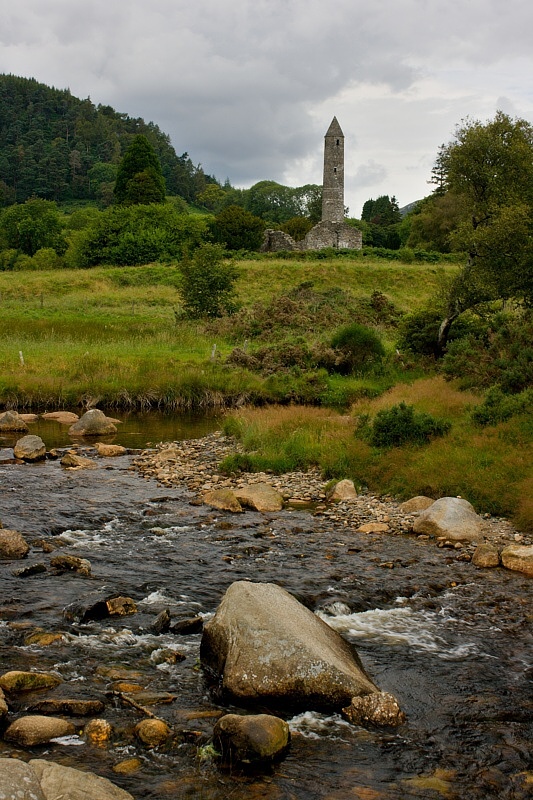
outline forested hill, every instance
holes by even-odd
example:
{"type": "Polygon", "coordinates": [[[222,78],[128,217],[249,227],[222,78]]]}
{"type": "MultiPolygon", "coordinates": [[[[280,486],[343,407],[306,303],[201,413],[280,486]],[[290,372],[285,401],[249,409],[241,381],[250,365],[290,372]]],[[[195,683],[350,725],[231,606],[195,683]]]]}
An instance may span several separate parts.
{"type": "Polygon", "coordinates": [[[178,195],[190,202],[210,183],[217,183],[214,178],[205,174],[200,166],[194,166],[187,153],[178,157],[167,136],[155,124],[117,112],[110,106],[94,105],[90,99],[80,100],[66,90],[51,88],[35,80],[0,74],[0,205],[24,201],[32,195],[61,202],[75,199],[96,200],[106,205],[111,201],[117,165],[135,134],[144,134],[155,148],[161,163],[168,193],[178,195]]]}

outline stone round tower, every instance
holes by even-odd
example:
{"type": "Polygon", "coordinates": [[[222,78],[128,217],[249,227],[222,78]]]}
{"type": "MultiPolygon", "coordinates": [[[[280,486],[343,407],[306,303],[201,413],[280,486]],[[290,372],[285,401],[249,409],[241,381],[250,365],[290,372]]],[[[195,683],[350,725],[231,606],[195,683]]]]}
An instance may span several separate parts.
{"type": "Polygon", "coordinates": [[[325,135],[324,152],[322,215],[322,221],[340,222],[344,221],[344,135],[336,117],[334,117],[325,135]]]}

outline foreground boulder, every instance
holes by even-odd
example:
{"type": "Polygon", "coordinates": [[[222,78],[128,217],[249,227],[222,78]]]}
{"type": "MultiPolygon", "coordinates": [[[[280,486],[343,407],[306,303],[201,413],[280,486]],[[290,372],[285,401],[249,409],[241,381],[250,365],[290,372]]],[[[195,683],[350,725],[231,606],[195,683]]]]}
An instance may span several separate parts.
{"type": "Polygon", "coordinates": [[[0,758],[0,797],[7,800],[47,800],[41,789],[40,782],[33,768],[29,765],[15,758],[0,758]]]}
{"type": "Polygon", "coordinates": [[[26,423],[16,411],[9,410],[0,414],[0,431],[28,432],[29,429],[26,423]]]}
{"type": "Polygon", "coordinates": [[[118,431],[114,423],[106,417],[102,411],[98,409],[91,409],[84,414],[77,422],[70,426],[68,433],[72,436],[96,436],[113,434],[118,431]]]}
{"type": "MultiPolygon", "coordinates": [[[[116,786],[110,781],[91,772],[87,772],[68,767],[49,761],[38,759],[32,759],[28,766],[32,768],[39,782],[45,800],[58,800],[62,798],[70,800],[133,800],[132,795],[116,786]]],[[[32,795],[27,795],[28,800],[32,795]]],[[[1,765],[4,760],[0,760],[1,765]]]]}
{"type": "Polygon", "coordinates": [[[521,572],[529,576],[533,577],[533,545],[509,545],[502,550],[501,555],[502,565],[508,569],[521,572]]]}
{"type": "Polygon", "coordinates": [[[46,455],[46,445],[40,437],[35,435],[26,435],[16,442],[14,449],[14,454],[16,458],[29,462],[35,462],[45,459],[46,455]]]}
{"type": "Polygon", "coordinates": [[[252,484],[239,488],[235,490],[235,496],[241,505],[252,509],[259,512],[273,512],[280,511],[283,507],[283,499],[282,495],[267,483],[263,483],[252,484]]]}
{"type": "Polygon", "coordinates": [[[233,764],[237,762],[244,763],[270,762],[281,757],[289,747],[290,735],[288,723],[275,716],[264,714],[245,716],[234,714],[227,714],[219,719],[215,726],[213,734],[213,743],[216,750],[220,753],[224,763],[233,764]]]}
{"type": "Polygon", "coordinates": [[[425,511],[421,511],[413,525],[414,532],[437,537],[444,537],[451,541],[478,541],[483,537],[484,523],[482,518],[478,516],[470,503],[462,498],[444,497],[431,504],[425,511]]]}
{"type": "Polygon", "coordinates": [[[220,681],[222,692],[239,704],[258,703],[297,709],[337,710],[350,703],[353,696],[366,695],[379,691],[365,672],[356,653],[342,637],[282,588],[274,584],[239,581],[229,587],[214,617],[204,627],[201,645],[201,660],[207,672],[220,681]]]}

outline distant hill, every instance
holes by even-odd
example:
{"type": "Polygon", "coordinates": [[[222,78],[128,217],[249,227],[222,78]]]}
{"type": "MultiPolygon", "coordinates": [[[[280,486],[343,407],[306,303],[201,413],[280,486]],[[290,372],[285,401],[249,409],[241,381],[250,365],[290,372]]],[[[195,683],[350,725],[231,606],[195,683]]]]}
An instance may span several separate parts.
{"type": "Polygon", "coordinates": [[[417,200],[406,205],[399,209],[402,218],[412,211],[421,201],[422,200],[417,200]]]}
{"type": "Polygon", "coordinates": [[[35,80],[3,74],[0,78],[0,205],[15,202],[22,202],[32,196],[58,201],[78,200],[97,200],[105,204],[109,202],[117,165],[134,135],[141,133],[145,135],[153,145],[160,159],[168,193],[181,196],[190,203],[210,183],[217,183],[216,179],[205,174],[200,166],[194,166],[187,153],[178,157],[167,136],[153,123],[118,112],[109,106],[95,105],[89,99],[81,100],[71,95],[70,91],[51,88],[35,80]]]}

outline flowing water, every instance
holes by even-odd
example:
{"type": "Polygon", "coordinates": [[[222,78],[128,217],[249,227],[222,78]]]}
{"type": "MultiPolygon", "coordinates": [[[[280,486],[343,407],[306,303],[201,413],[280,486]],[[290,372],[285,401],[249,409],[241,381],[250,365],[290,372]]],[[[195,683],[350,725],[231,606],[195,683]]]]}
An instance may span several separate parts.
{"type": "Polygon", "coordinates": [[[19,529],[31,542],[44,537],[64,553],[90,559],[93,577],[52,573],[49,554],[34,546],[25,561],[0,563],[0,669],[53,670],[65,681],[54,691],[25,697],[13,711],[24,711],[44,697],[99,698],[107,704],[103,716],[114,726],[111,741],[99,748],[78,735],[23,751],[0,740],[0,756],[41,757],[94,771],[114,781],[138,799],[197,798],[220,800],[227,798],[406,800],[410,798],[499,798],[516,800],[532,796],[533,687],[531,579],[503,570],[479,570],[430,544],[410,537],[353,534],[300,509],[265,515],[248,512],[237,517],[189,504],[190,496],[179,488],[163,489],[130,469],[130,457],[98,460],[98,469],[70,472],[51,460],[39,465],[0,465],[0,519],[5,527],[19,529]],[[242,579],[276,582],[294,594],[355,645],[368,672],[381,689],[395,693],[408,719],[396,730],[367,730],[347,724],[340,716],[310,712],[288,717],[293,735],[289,756],[271,769],[255,774],[220,770],[208,753],[210,736],[218,711],[244,711],[218,705],[209,695],[199,663],[200,634],[180,635],[151,633],[150,626],[159,612],[169,608],[173,620],[213,613],[230,582],[242,579]],[[175,736],[165,745],[151,750],[137,743],[131,731],[143,714],[116,695],[111,666],[149,690],[174,694],[174,702],[150,707],[171,726],[175,736]],[[137,604],[138,614],[79,623],[68,621],[63,613],[66,606],[99,591],[130,596],[137,604]],[[35,629],[64,632],[63,639],[46,647],[24,643],[35,629]],[[139,758],[135,772],[123,775],[112,768],[130,758],[139,758]],[[13,573],[40,562],[48,571],[24,577],[13,573]],[[180,652],[186,658],[173,664],[166,651],[180,652]]]}

